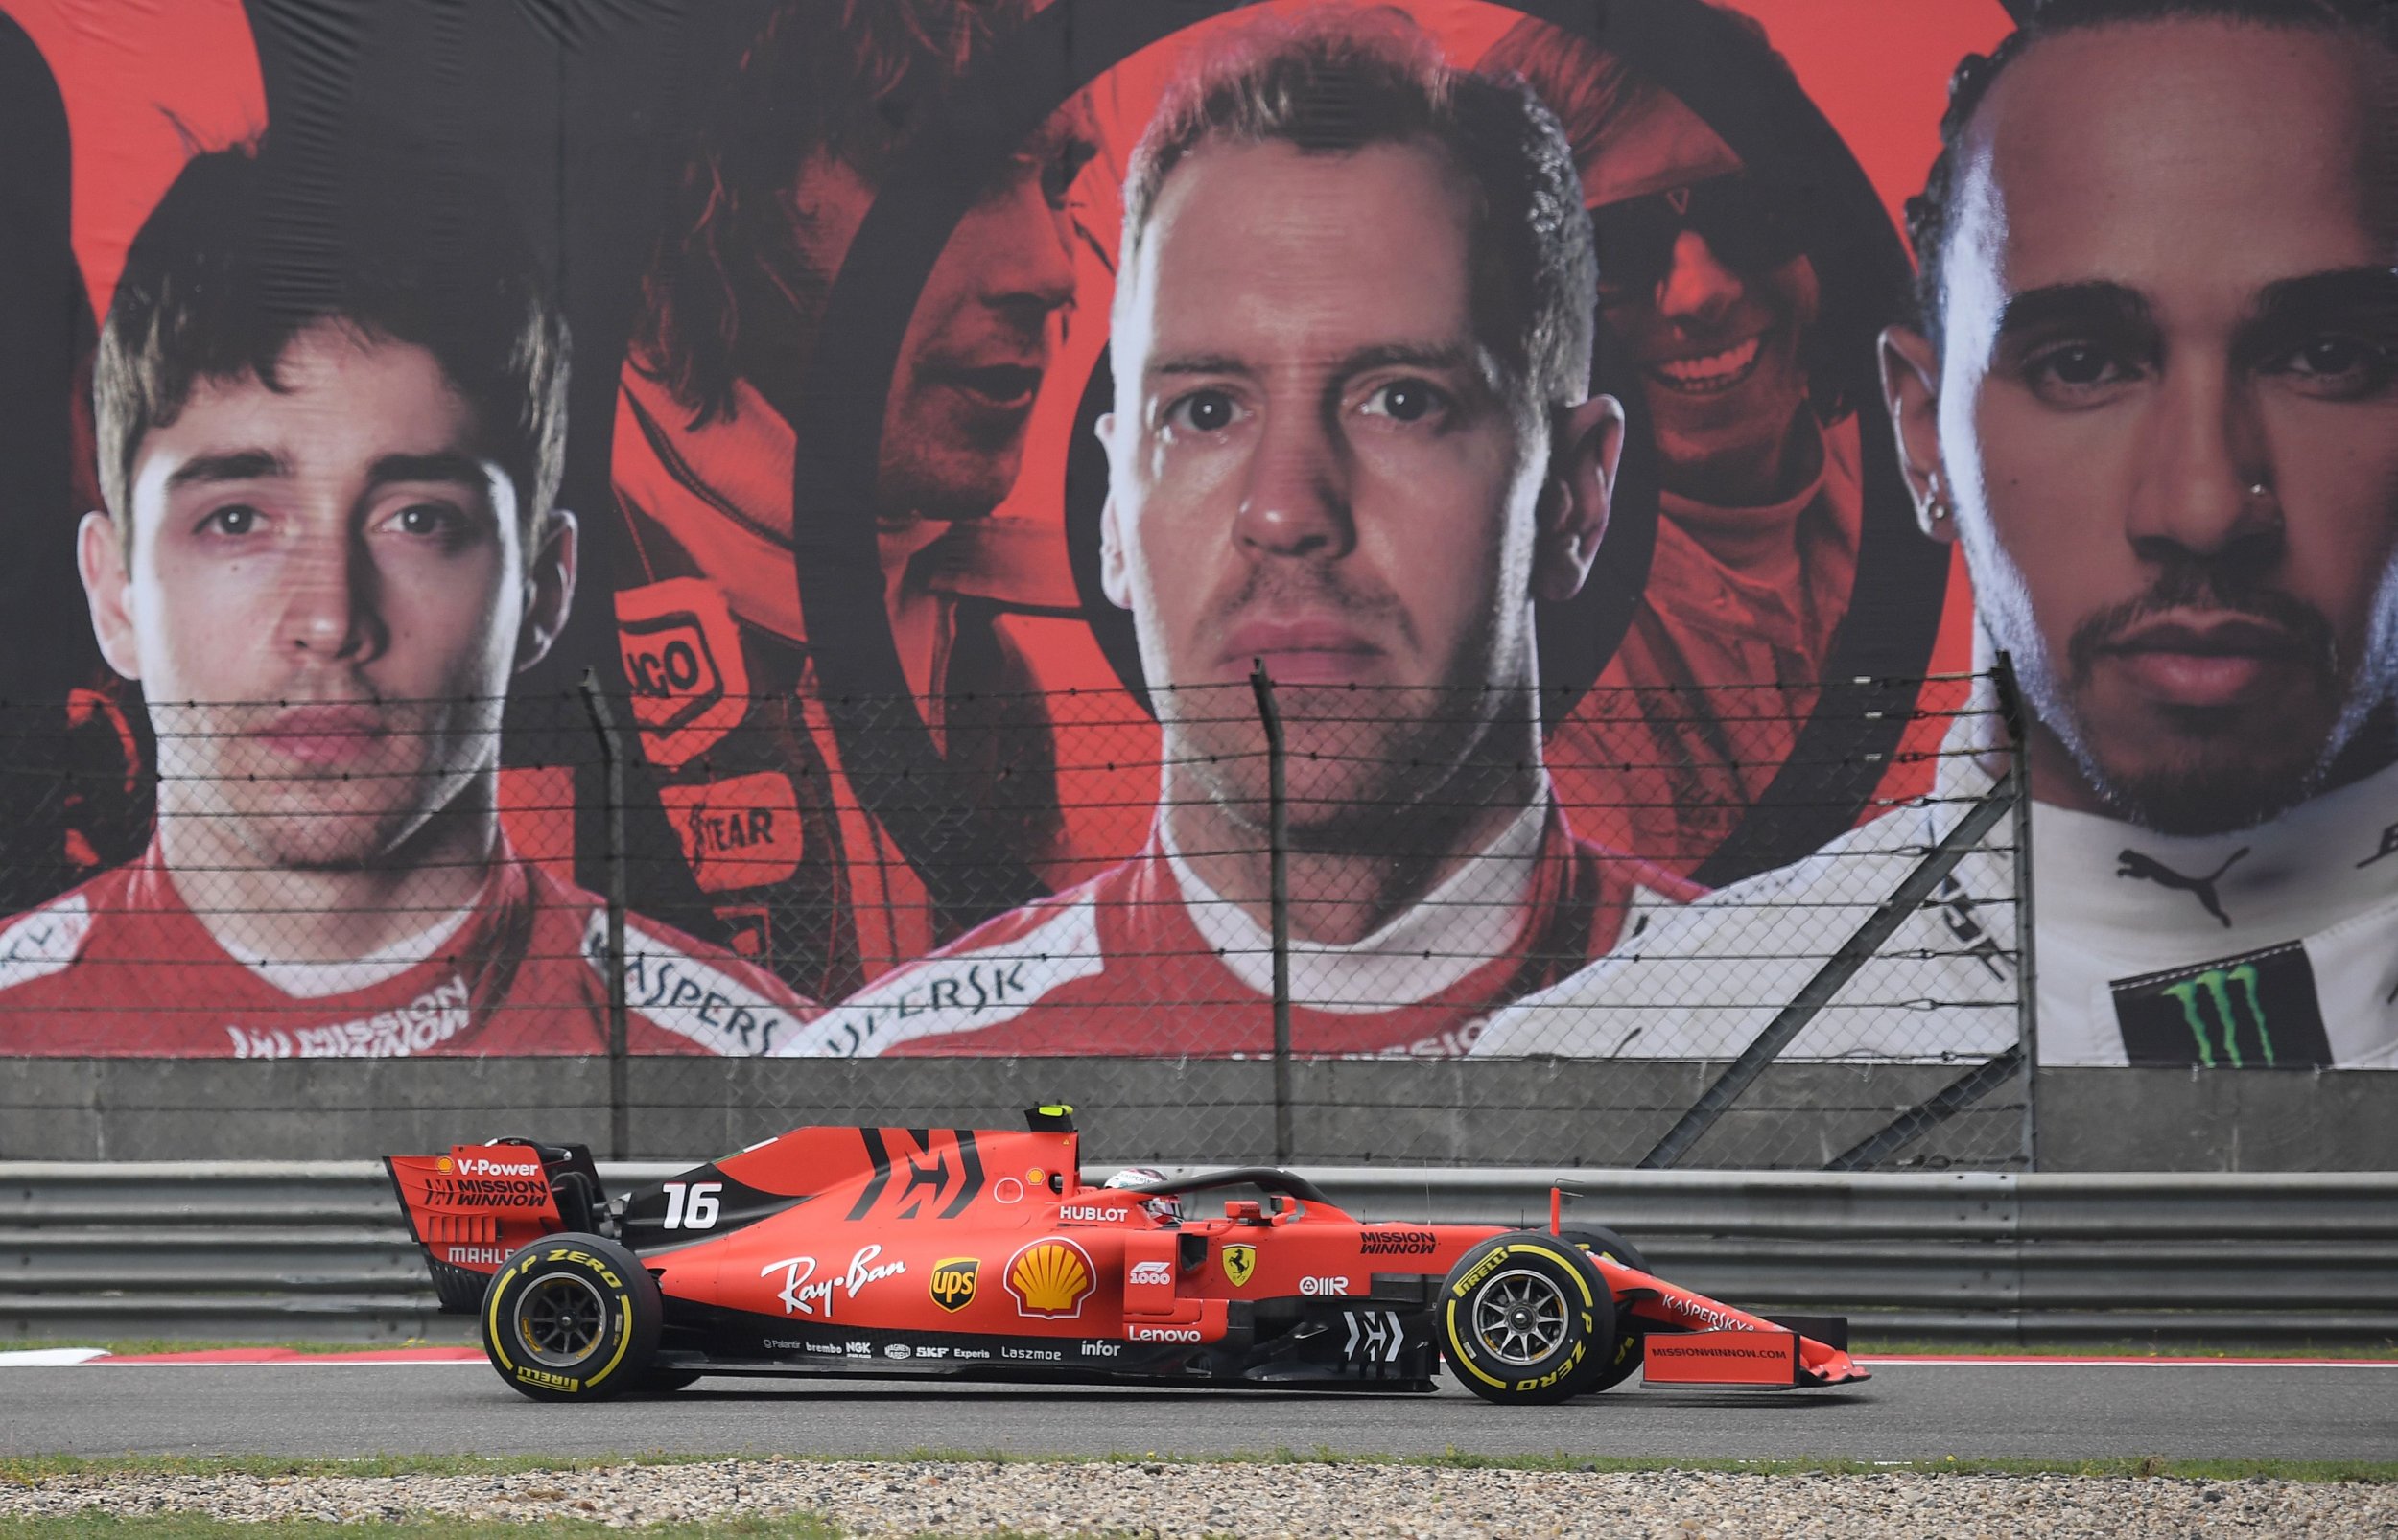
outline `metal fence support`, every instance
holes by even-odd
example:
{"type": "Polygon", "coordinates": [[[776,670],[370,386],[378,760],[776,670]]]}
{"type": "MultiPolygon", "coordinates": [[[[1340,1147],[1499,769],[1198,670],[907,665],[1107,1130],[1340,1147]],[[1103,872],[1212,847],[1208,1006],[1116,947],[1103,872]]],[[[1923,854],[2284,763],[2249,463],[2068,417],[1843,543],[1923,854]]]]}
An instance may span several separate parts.
{"type": "Polygon", "coordinates": [[[579,687],[599,743],[604,768],[607,878],[607,922],[606,964],[610,1103],[610,1143],[613,1158],[628,1159],[631,1147],[629,1125],[630,1097],[625,920],[628,905],[624,820],[624,759],[612,712],[594,669],[586,668],[579,687]]]}
{"type": "Polygon", "coordinates": [[[1825,1163],[1824,1171],[1846,1172],[1869,1170],[1927,1131],[1963,1110],[1993,1088],[2018,1077],[2024,1058],[2020,1042],[1978,1065],[1925,1100],[1904,1110],[1887,1126],[1825,1163]]]}
{"type": "Polygon", "coordinates": [[[1898,928],[2010,808],[2010,799],[1993,795],[1976,804],[1800,990],[1637,1164],[1640,1169],[1664,1169],[1676,1164],[1898,928]]]}
{"type": "Polygon", "coordinates": [[[1269,853],[1274,1040],[1275,1157],[1279,1163],[1292,1159],[1294,1149],[1291,1075],[1291,1009],[1289,980],[1289,928],[1287,867],[1287,820],[1284,739],[1272,682],[1260,659],[1255,665],[1251,679],[1266,738],[1268,760],[1269,853]]]}
{"type": "Polygon", "coordinates": [[[2001,651],[1995,661],[1992,677],[2010,745],[2010,777],[2013,805],[2015,919],[2017,937],[2018,1041],[2023,1085],[2023,1156],[2026,1171],[2038,1170],[2036,1075],[2037,1064],[2035,930],[2033,852],[2033,807],[2029,758],[2029,721],[2010,654],[2001,651]]]}

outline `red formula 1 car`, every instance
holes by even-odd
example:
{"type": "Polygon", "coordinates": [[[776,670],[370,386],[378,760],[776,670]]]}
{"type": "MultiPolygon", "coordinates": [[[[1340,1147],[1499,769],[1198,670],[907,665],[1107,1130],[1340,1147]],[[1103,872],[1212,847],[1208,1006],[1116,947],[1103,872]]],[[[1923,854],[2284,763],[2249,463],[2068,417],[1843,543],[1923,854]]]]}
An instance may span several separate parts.
{"type": "Polygon", "coordinates": [[[1070,1108],[1044,1108],[1024,1132],[938,1129],[804,1128],[651,1186],[608,1198],[586,1148],[511,1140],[386,1161],[446,1308],[475,1312],[494,1369],[528,1397],[571,1400],[675,1389],[705,1374],[871,1374],[1262,1388],[1429,1389],[1442,1358],[1466,1387],[1493,1402],[1549,1403],[1617,1385],[1644,1363],[1650,1383],[1822,1387],[1864,1380],[1836,1317],[1773,1322],[1656,1278],[1633,1248],[1605,1229],[1358,1222],[1295,1174],[1254,1167],[1130,1187],[1083,1185],[1070,1108]],[[1185,1212],[1186,1202],[1224,1189],[1259,1192],[1210,1218],[1185,1212]]]}

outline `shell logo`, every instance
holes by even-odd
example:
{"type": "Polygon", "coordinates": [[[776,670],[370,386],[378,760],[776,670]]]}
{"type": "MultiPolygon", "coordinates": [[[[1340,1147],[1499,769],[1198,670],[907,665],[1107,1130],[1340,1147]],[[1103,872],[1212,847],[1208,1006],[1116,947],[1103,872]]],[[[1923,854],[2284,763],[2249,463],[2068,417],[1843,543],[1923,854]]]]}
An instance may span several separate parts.
{"type": "Polygon", "coordinates": [[[1054,1236],[1025,1245],[1010,1260],[1004,1273],[1004,1286],[1017,1302],[1021,1315],[1052,1318],[1079,1318],[1083,1301],[1095,1288],[1095,1272],[1086,1251],[1073,1241],[1054,1236]]]}
{"type": "Polygon", "coordinates": [[[445,1155],[437,1157],[436,1162],[436,1169],[439,1173],[448,1174],[454,1170],[454,1162],[451,1156],[445,1155]]]}

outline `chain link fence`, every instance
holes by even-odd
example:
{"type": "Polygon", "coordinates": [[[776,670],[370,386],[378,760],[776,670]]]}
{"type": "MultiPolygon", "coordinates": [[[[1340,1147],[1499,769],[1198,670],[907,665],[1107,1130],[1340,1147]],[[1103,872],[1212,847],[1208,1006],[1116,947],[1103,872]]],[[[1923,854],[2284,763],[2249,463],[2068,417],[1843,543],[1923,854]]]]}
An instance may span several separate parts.
{"type": "MultiPolygon", "coordinates": [[[[0,1054],[296,1057],[606,1055],[622,1149],[633,1076],[655,1088],[667,1055],[948,1060],[958,1073],[1012,1083],[1044,1061],[1140,1062],[1165,1090],[1137,1154],[1293,1155],[1346,1118],[1342,1148],[1373,1149],[1375,1128],[1464,1113],[1491,1125],[1478,1158],[1522,1142],[1498,1123],[1586,1116],[1574,1157],[1616,1164],[1871,1167],[1911,1160],[2021,1167],[2034,1154],[2021,760],[2003,673],[1775,688],[1378,689],[1268,676],[1211,687],[903,698],[715,695],[675,688],[664,651],[658,681],[489,701],[176,705],[104,697],[0,710],[0,777],[12,796],[0,960],[0,1054]]],[[[730,1066],[689,1083],[764,1117],[790,1102],[788,1077],[730,1066]]]]}
{"type": "Polygon", "coordinates": [[[577,884],[577,809],[604,757],[584,702],[574,695],[431,701],[174,703],[92,694],[71,704],[62,735],[56,707],[0,711],[0,750],[10,789],[11,859],[0,870],[13,920],[0,935],[0,1052],[191,1057],[396,1057],[428,1054],[607,1053],[606,971],[595,966],[594,936],[604,928],[605,902],[577,884]]]}

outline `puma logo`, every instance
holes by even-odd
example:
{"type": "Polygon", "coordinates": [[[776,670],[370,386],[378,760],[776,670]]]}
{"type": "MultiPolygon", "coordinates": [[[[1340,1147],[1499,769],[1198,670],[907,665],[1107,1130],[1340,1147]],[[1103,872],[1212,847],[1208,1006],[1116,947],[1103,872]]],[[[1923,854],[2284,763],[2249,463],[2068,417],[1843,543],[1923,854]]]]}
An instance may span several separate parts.
{"type": "Polygon", "coordinates": [[[2137,851],[2128,849],[2119,852],[2118,877],[2151,881],[2164,887],[2192,893],[2207,912],[2218,920],[2224,928],[2230,928],[2233,922],[2222,906],[2216,890],[2218,882],[2232,866],[2251,852],[2251,848],[2244,847],[2232,853],[2213,872],[2203,876],[2195,877],[2184,875],[2137,851]]]}

